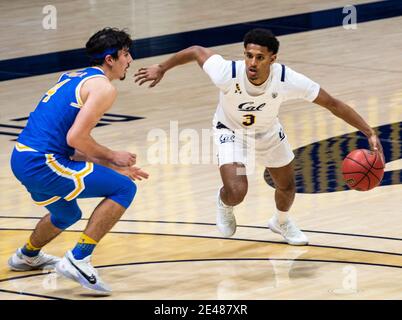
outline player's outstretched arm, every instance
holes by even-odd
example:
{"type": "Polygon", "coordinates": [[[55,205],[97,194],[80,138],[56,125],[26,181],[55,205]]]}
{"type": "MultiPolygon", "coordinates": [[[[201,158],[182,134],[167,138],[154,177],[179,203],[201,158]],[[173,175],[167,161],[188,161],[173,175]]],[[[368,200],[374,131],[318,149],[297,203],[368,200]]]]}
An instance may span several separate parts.
{"type": "Polygon", "coordinates": [[[84,92],[86,98],[84,103],[67,135],[67,141],[68,145],[76,149],[89,158],[97,159],[111,163],[117,166],[131,166],[135,164],[137,158],[134,154],[124,151],[113,151],[97,143],[91,136],[91,131],[96,125],[105,112],[111,107],[116,97],[116,90],[107,79],[101,78],[95,78],[86,81],[81,89],[81,93],[84,92]]]}
{"type": "Polygon", "coordinates": [[[324,90],[321,87],[319,93],[317,97],[313,102],[329,110],[336,116],[342,119],[346,122],[359,130],[365,134],[368,139],[371,149],[375,151],[378,150],[382,155],[383,150],[379,139],[375,132],[359,114],[352,108],[343,102],[333,97],[324,90]]]}
{"type": "Polygon", "coordinates": [[[171,69],[179,65],[185,64],[193,61],[197,61],[201,68],[205,62],[208,58],[214,54],[214,52],[207,48],[199,46],[192,46],[178,52],[162,63],[153,65],[148,67],[142,67],[134,74],[135,82],[141,85],[146,82],[152,81],[149,87],[154,87],[163,77],[166,72],[171,69]]]}

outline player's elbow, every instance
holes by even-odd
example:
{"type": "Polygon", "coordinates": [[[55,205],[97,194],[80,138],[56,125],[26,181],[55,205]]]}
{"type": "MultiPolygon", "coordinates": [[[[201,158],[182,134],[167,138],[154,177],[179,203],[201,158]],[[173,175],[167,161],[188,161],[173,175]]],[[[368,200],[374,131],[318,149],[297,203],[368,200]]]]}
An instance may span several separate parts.
{"type": "Polygon", "coordinates": [[[70,130],[67,135],[66,140],[67,144],[71,147],[75,149],[81,150],[82,144],[84,143],[85,139],[86,138],[82,135],[81,135],[73,130],[70,130]]]}
{"type": "Polygon", "coordinates": [[[191,53],[192,59],[196,61],[202,67],[204,63],[208,58],[208,57],[212,55],[212,51],[210,49],[197,45],[195,45],[188,48],[188,49],[191,53]]]}
{"type": "Polygon", "coordinates": [[[201,55],[202,51],[204,48],[198,45],[194,45],[190,47],[189,46],[188,50],[190,53],[193,60],[198,60],[198,57],[201,55]]]}
{"type": "Polygon", "coordinates": [[[67,135],[66,140],[66,141],[68,145],[69,146],[76,149],[77,143],[78,143],[78,139],[76,135],[70,130],[67,135]]]}
{"type": "Polygon", "coordinates": [[[194,45],[190,47],[189,46],[189,50],[195,54],[202,52],[203,49],[206,49],[203,47],[198,45],[194,45]]]}

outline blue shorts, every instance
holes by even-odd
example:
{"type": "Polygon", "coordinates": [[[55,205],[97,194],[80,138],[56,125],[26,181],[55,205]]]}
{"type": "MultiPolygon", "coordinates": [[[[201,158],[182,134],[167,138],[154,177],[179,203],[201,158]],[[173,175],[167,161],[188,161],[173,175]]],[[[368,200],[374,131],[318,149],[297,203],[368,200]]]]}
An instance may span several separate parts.
{"type": "Polygon", "coordinates": [[[131,179],[109,168],[90,162],[74,161],[64,156],[51,154],[44,154],[36,151],[24,145],[17,143],[13,151],[11,159],[11,167],[13,172],[16,177],[25,187],[37,205],[45,206],[50,212],[52,221],[58,227],[68,224],[63,222],[68,216],[75,217],[73,220],[78,221],[77,216],[82,214],[77,203],[77,198],[84,198],[103,197],[108,198],[116,202],[127,209],[134,198],[136,191],[136,186],[131,179]]]}

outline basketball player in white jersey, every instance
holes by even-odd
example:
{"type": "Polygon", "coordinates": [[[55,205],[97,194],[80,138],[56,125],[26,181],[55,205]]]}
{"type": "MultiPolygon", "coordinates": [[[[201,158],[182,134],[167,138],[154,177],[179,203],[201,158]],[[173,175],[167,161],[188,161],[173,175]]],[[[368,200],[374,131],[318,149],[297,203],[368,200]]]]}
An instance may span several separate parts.
{"type": "Polygon", "coordinates": [[[244,40],[244,61],[228,61],[208,48],[193,46],[178,52],[162,63],[145,68],[140,68],[134,76],[139,85],[152,80],[150,87],[154,87],[162,78],[165,72],[176,66],[196,60],[220,91],[220,97],[213,123],[218,150],[219,166],[224,187],[219,189],[217,199],[217,227],[224,236],[229,237],[236,232],[236,221],[232,208],[242,202],[247,192],[248,185],[247,176],[238,173],[248,165],[245,149],[250,148],[249,139],[253,139],[258,156],[263,159],[263,163],[268,170],[276,186],[275,199],[277,210],[268,223],[269,228],[274,232],[282,235],[288,244],[295,245],[305,245],[309,242],[305,234],[299,230],[288,214],[295,197],[295,184],[293,164],[294,155],[278,119],[278,111],[282,102],[293,99],[304,99],[326,108],[334,114],[365,134],[372,149],[382,152],[381,144],[373,129],[349,106],[331,96],[315,82],[286,66],[276,63],[279,42],[268,29],[253,29],[246,34],[244,40]],[[238,133],[240,129],[245,133],[242,138],[238,133]]]}

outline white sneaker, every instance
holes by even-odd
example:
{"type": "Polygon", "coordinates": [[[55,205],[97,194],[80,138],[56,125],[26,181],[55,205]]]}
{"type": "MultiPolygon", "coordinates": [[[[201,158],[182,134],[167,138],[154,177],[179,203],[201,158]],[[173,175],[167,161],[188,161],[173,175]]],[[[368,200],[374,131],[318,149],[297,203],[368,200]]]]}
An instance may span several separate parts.
{"type": "Polygon", "coordinates": [[[101,279],[98,274],[97,270],[90,264],[90,260],[91,256],[87,256],[87,257],[81,260],[75,259],[71,251],[68,251],[62,259],[56,264],[55,269],[57,273],[81,284],[85,288],[106,294],[110,293],[111,291],[110,287],[105,283],[101,279]]]}
{"type": "Polygon", "coordinates": [[[216,224],[218,228],[219,231],[226,237],[231,237],[236,231],[236,221],[235,217],[233,213],[233,206],[227,206],[223,204],[220,198],[220,190],[218,190],[217,199],[217,207],[216,224]]]}
{"type": "Polygon", "coordinates": [[[273,216],[268,223],[268,228],[275,233],[281,234],[284,238],[287,243],[291,245],[308,245],[308,239],[306,235],[294,224],[292,220],[288,219],[289,220],[281,225],[278,220],[273,216]]]}
{"type": "Polygon", "coordinates": [[[8,264],[13,271],[22,271],[41,270],[45,269],[46,270],[52,270],[57,262],[61,259],[58,257],[46,254],[40,251],[38,255],[34,257],[30,257],[23,254],[20,247],[9,259],[8,264]]]}

